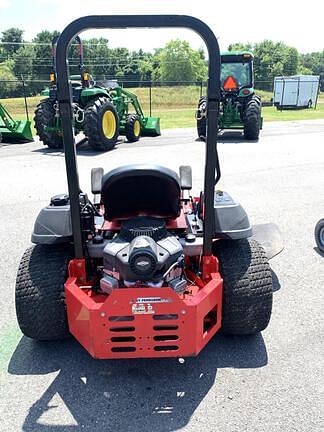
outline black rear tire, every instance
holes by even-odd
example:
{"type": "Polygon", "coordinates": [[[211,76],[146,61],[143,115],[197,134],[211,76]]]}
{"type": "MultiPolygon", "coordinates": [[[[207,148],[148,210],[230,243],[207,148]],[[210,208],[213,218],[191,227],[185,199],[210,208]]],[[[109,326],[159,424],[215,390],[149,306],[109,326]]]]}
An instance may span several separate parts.
{"type": "Polygon", "coordinates": [[[243,239],[234,241],[227,240],[219,240],[214,243],[214,253],[219,259],[220,270],[223,280],[223,295],[222,326],[221,331],[224,334],[239,335],[249,335],[257,333],[265,329],[269,322],[272,309],[272,295],[273,291],[271,270],[267,259],[264,250],[258,242],[250,239],[243,239]]]}
{"type": "Polygon", "coordinates": [[[128,141],[131,142],[135,142],[139,140],[141,133],[141,125],[139,116],[135,114],[132,114],[127,117],[125,128],[125,135],[128,141]]]}
{"type": "Polygon", "coordinates": [[[85,107],[84,126],[84,132],[88,139],[88,143],[94,150],[101,151],[107,151],[113,149],[116,145],[119,133],[119,121],[116,109],[107,97],[100,97],[89,102],[85,107]]]}
{"type": "Polygon", "coordinates": [[[199,138],[206,138],[207,132],[207,120],[205,115],[206,111],[206,98],[207,97],[203,96],[199,99],[198,106],[198,111],[196,112],[201,112],[200,117],[197,116],[197,133],[199,138]]]}
{"type": "Polygon", "coordinates": [[[44,130],[44,126],[55,127],[55,112],[52,101],[48,99],[45,99],[38,104],[35,112],[34,119],[35,127],[37,134],[42,142],[50,148],[55,149],[59,149],[63,148],[63,140],[62,136],[55,132],[49,131],[44,130]]]}
{"type": "Polygon", "coordinates": [[[261,124],[261,102],[260,98],[255,95],[248,101],[245,111],[244,116],[244,137],[248,140],[258,140],[259,136],[261,124]]]}
{"type": "Polygon", "coordinates": [[[322,220],[319,220],[315,227],[315,233],[314,231],[315,239],[316,243],[319,250],[324,253],[324,219],[320,219],[322,220]]]}
{"type": "Polygon", "coordinates": [[[27,249],[21,260],[16,279],[16,313],[19,326],[24,335],[37,340],[56,340],[63,339],[69,336],[65,300],[64,284],[67,278],[68,263],[72,256],[70,247],[65,245],[56,246],[36,245],[27,249]]]}

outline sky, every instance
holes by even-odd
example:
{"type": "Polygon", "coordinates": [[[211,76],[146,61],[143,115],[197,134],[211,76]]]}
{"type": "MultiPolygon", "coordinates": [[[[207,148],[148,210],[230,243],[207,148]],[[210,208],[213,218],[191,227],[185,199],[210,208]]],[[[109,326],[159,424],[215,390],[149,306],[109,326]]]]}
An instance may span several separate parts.
{"type": "MultiPolygon", "coordinates": [[[[272,0],[267,2],[260,0],[207,0],[201,1],[193,0],[37,0],[0,0],[0,32],[11,27],[23,28],[25,40],[30,40],[42,29],[61,30],[71,21],[81,16],[99,14],[180,14],[191,15],[201,19],[209,25],[217,37],[221,50],[226,50],[230,43],[239,42],[258,42],[264,39],[269,39],[283,42],[298,49],[302,53],[324,50],[324,0],[308,0],[302,3],[295,0],[272,0]]],[[[124,46],[131,50],[137,50],[141,48],[147,51],[152,51],[156,48],[164,46],[167,41],[178,38],[188,40],[193,47],[197,49],[204,46],[202,40],[192,31],[181,29],[163,29],[147,30],[123,29],[125,30],[96,31],[86,32],[83,37],[96,37],[103,36],[109,39],[109,47],[115,47],[124,46]]]]}

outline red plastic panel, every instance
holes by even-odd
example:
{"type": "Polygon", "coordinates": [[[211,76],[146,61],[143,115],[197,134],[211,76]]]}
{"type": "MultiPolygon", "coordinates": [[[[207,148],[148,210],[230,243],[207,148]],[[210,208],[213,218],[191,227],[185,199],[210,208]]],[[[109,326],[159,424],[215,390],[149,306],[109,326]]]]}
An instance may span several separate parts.
{"type": "Polygon", "coordinates": [[[193,286],[192,294],[186,294],[181,298],[170,288],[123,288],[115,290],[111,295],[106,297],[94,294],[90,289],[79,287],[76,277],[70,277],[65,284],[66,298],[69,327],[71,332],[74,336],[93,357],[103,359],[115,358],[148,357],[180,357],[197,355],[208,342],[221,326],[222,280],[217,272],[210,281],[201,289],[193,286]]]}

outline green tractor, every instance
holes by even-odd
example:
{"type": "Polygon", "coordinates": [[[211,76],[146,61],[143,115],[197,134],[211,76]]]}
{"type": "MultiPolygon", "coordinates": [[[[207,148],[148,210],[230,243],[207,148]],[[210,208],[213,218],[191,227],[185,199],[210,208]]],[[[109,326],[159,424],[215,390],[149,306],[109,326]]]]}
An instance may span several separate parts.
{"type": "MultiPolygon", "coordinates": [[[[259,137],[259,133],[262,128],[261,103],[261,98],[255,94],[254,86],[253,67],[253,54],[249,52],[246,51],[242,52],[226,52],[221,54],[221,99],[219,121],[218,126],[220,130],[228,129],[243,130],[244,136],[247,140],[257,140],[259,137]]],[[[198,136],[201,138],[206,138],[206,127],[207,123],[206,116],[206,97],[202,96],[199,101],[196,115],[198,136]]]]}
{"type": "Polygon", "coordinates": [[[111,80],[106,83],[106,87],[108,89],[111,100],[116,109],[119,116],[119,135],[125,135],[129,142],[133,142],[139,140],[139,135],[146,136],[157,136],[161,134],[160,129],[160,118],[156,117],[145,117],[143,111],[136,95],[118,85],[117,80],[111,80]],[[129,113],[129,107],[133,107],[136,113],[129,113]]]}
{"type": "MultiPolygon", "coordinates": [[[[120,87],[115,81],[111,87],[106,87],[96,84],[93,78],[85,68],[83,60],[83,46],[81,40],[77,35],[75,39],[79,50],[79,63],[80,75],[70,75],[73,103],[73,121],[75,135],[81,132],[87,137],[89,145],[95,150],[104,151],[111,150],[116,144],[119,135],[125,135],[129,142],[136,142],[141,136],[155,136],[160,135],[160,119],[156,117],[145,117],[136,96],[120,87]]],[[[35,111],[35,127],[41,141],[50,148],[58,149],[63,147],[62,129],[57,99],[57,81],[55,60],[58,37],[52,41],[52,70],[50,74],[51,87],[44,90],[41,94],[48,97],[39,103],[35,111]]]]}

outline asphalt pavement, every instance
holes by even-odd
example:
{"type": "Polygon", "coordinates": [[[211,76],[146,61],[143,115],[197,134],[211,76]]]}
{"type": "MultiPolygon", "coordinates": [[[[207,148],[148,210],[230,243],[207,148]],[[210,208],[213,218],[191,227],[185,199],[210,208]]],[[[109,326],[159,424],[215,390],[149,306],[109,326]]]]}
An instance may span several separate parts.
{"type": "MultiPolygon", "coordinates": [[[[323,312],[324,258],[316,248],[313,233],[316,222],[324,216],[324,120],[295,122],[265,123],[259,142],[246,142],[239,133],[225,133],[220,136],[219,148],[222,176],[219,187],[227,191],[245,207],[252,223],[275,222],[284,236],[285,250],[271,261],[275,280],[273,313],[269,327],[256,337],[225,337],[217,335],[198,357],[186,359],[182,364],[177,359],[95,361],[74,339],[63,342],[37,343],[23,336],[17,328],[14,305],[14,287],[16,272],[21,256],[30,243],[30,235],[36,215],[54,194],[67,191],[63,153],[48,149],[38,142],[26,144],[0,144],[0,272],[2,280],[0,302],[0,431],[56,432],[67,431],[160,432],[177,431],[222,432],[323,431],[324,384],[323,375],[323,312]]],[[[101,154],[92,151],[85,142],[77,148],[80,179],[83,190],[90,192],[90,169],[100,165],[107,171],[114,167],[130,163],[154,162],[177,170],[179,165],[188,164],[193,168],[194,191],[199,193],[203,183],[204,142],[196,140],[195,129],[165,130],[160,138],[143,138],[135,145],[121,141],[113,151],[101,154]]]]}

